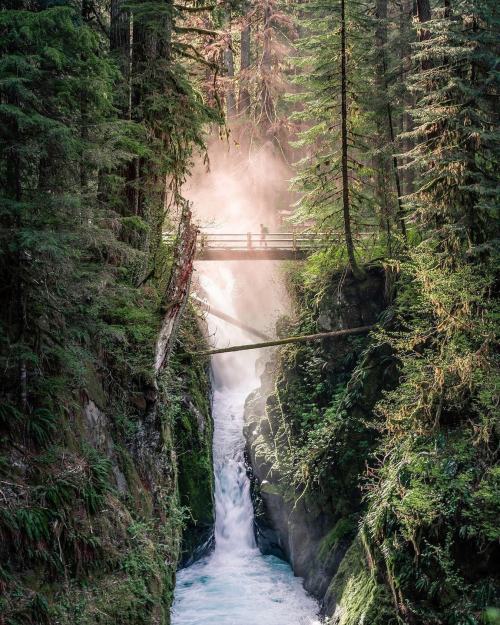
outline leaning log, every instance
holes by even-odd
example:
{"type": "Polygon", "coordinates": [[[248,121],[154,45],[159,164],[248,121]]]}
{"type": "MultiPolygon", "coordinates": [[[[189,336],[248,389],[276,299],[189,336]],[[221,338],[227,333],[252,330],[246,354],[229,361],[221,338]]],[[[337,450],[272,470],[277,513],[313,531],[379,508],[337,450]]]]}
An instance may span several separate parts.
{"type": "Polygon", "coordinates": [[[173,265],[169,281],[162,304],[166,310],[159,335],[157,341],[155,355],[155,373],[158,374],[167,361],[174,345],[177,327],[188,299],[193,269],[193,264],[196,250],[197,228],[191,224],[191,211],[186,207],[182,213],[177,233],[173,265]]]}
{"type": "Polygon", "coordinates": [[[205,356],[231,352],[235,352],[269,347],[283,345],[293,343],[300,343],[323,339],[339,337],[366,333],[374,329],[374,325],[364,326],[355,328],[336,331],[290,337],[257,343],[231,346],[224,348],[219,348],[197,352],[192,352],[193,355],[198,355],[205,356]]]}

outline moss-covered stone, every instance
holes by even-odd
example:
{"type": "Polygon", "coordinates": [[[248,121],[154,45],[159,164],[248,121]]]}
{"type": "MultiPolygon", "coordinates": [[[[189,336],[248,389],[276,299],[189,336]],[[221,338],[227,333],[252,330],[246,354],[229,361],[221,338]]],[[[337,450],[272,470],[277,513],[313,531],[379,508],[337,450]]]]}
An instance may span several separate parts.
{"type": "Polygon", "coordinates": [[[328,625],[395,625],[399,623],[394,611],[394,607],[388,594],[386,586],[377,581],[376,574],[367,561],[359,536],[352,543],[345,555],[326,593],[324,606],[327,613],[334,613],[328,620],[328,625]]]}
{"type": "Polygon", "coordinates": [[[0,601],[0,610],[12,625],[23,624],[50,625],[169,625],[176,571],[182,556],[187,559],[210,534],[213,522],[210,387],[207,367],[197,362],[191,367],[180,366],[185,344],[204,339],[191,312],[180,331],[181,346],[153,389],[141,372],[142,363],[152,356],[151,343],[146,340],[157,321],[153,315],[140,317],[148,326],[146,334],[134,338],[137,350],[132,364],[141,363],[131,376],[123,360],[122,346],[109,355],[108,366],[120,384],[107,379],[91,361],[87,362],[83,388],[67,401],[59,430],[41,413],[39,427],[46,428],[51,440],[25,456],[21,446],[10,446],[8,461],[1,470],[10,485],[5,506],[0,507],[1,556],[0,585],[4,591],[0,601]]]}

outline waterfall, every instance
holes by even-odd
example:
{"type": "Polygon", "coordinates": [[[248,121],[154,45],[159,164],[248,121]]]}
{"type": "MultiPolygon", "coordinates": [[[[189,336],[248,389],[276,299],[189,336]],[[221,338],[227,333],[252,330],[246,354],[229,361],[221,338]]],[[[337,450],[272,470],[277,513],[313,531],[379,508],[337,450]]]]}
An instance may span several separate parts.
{"type": "MultiPolygon", "coordinates": [[[[256,369],[257,351],[214,356],[212,364],[215,390],[213,400],[214,432],[213,445],[216,507],[215,544],[213,552],[178,573],[172,617],[172,625],[317,625],[318,604],[304,591],[300,578],[295,578],[289,564],[273,556],[263,556],[256,546],[253,527],[253,511],[250,493],[250,483],[245,470],[243,426],[245,398],[258,384],[256,369]]],[[[204,291],[213,305],[236,317],[238,313],[235,304],[238,294],[235,282],[236,263],[230,268],[221,263],[211,263],[210,270],[204,269],[200,279],[204,291]]],[[[246,342],[250,339],[243,331],[218,320],[216,324],[209,317],[209,331],[219,346],[238,341],[246,342]]],[[[247,266],[237,275],[243,280],[246,275],[247,287],[256,287],[254,276],[247,266]]],[[[267,297],[267,306],[272,306],[272,297],[267,297]]],[[[266,307],[266,299],[261,299],[260,306],[266,307]]],[[[276,290],[271,283],[271,292],[276,290]]]]}

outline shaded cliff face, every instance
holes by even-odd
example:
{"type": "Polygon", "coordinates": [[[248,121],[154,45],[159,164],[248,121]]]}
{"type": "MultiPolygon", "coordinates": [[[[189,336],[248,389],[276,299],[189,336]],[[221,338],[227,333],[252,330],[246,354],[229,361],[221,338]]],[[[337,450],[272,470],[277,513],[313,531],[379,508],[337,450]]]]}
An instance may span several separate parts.
{"type": "MultiPolygon", "coordinates": [[[[361,504],[361,479],[367,459],[374,448],[378,434],[371,426],[373,407],[384,389],[391,387],[397,379],[396,364],[387,345],[371,345],[368,338],[337,339],[284,350],[267,366],[260,389],[248,398],[246,408],[247,453],[254,481],[253,487],[256,512],[256,532],[261,549],[268,553],[284,554],[291,563],[296,574],[303,577],[306,589],[323,601],[324,614],[333,615],[339,595],[331,590],[334,579],[356,534],[361,504]],[[294,477],[303,466],[303,481],[299,484],[294,477]]],[[[293,330],[334,330],[375,323],[385,306],[385,279],[382,271],[375,269],[368,272],[365,280],[357,284],[348,277],[337,276],[325,293],[314,314],[313,326],[293,330]]]]}
{"type": "Polygon", "coordinates": [[[439,324],[441,300],[428,307],[428,282],[411,269],[403,267],[391,305],[385,310],[383,272],[370,268],[363,283],[356,285],[347,277],[334,274],[331,286],[319,296],[299,287],[299,319],[280,323],[290,335],[335,328],[374,322],[380,314],[380,328],[369,336],[282,348],[267,368],[260,389],[248,398],[246,409],[247,454],[251,467],[259,544],[264,551],[284,554],[304,579],[306,588],[320,598],[329,625],[397,625],[442,625],[498,623],[499,580],[498,418],[493,418],[491,384],[495,378],[491,360],[476,360],[487,345],[480,330],[476,337],[474,323],[468,323],[448,333],[439,324]],[[464,363],[476,363],[468,370],[464,363]]]}
{"type": "MultiPolygon", "coordinates": [[[[193,315],[188,312],[179,332],[180,346],[154,388],[144,376],[121,377],[117,360],[96,360],[95,367],[87,366],[83,386],[73,397],[67,397],[62,416],[53,428],[48,416],[19,434],[4,427],[2,443],[2,505],[0,509],[0,588],[0,622],[23,623],[74,625],[169,623],[177,567],[182,558],[189,558],[210,536],[213,523],[210,392],[208,372],[204,364],[187,362],[184,350],[204,340],[193,315]]],[[[140,335],[136,352],[129,351],[129,361],[152,353],[140,335]]]]}

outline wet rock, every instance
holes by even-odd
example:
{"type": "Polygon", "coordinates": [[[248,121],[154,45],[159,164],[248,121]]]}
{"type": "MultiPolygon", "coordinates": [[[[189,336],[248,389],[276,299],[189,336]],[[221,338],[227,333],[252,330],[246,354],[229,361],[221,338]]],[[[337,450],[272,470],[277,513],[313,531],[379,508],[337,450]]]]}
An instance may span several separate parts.
{"type": "MultiPolygon", "coordinates": [[[[259,547],[267,554],[279,549],[292,566],[296,575],[303,577],[305,588],[323,602],[325,614],[331,616],[336,610],[337,596],[329,590],[356,532],[355,516],[341,508],[333,495],[326,490],[322,492],[303,492],[292,489],[275,468],[272,461],[275,445],[284,443],[273,438],[280,424],[276,415],[286,419],[287,415],[276,408],[274,363],[268,364],[262,378],[262,387],[247,398],[245,432],[249,470],[253,480],[252,493],[256,518],[256,534],[259,547]]],[[[368,269],[364,281],[358,282],[349,275],[340,276],[330,285],[319,305],[316,320],[318,331],[331,331],[376,323],[385,305],[385,278],[382,268],[368,269]]],[[[370,418],[372,408],[384,388],[388,388],[398,375],[388,346],[381,345],[369,350],[363,357],[364,376],[355,400],[349,407],[351,417],[361,423],[370,418]]],[[[334,381],[348,379],[354,363],[344,370],[345,357],[352,349],[348,341],[332,339],[323,342],[322,349],[327,374],[334,381]]],[[[283,372],[285,381],[300,379],[300,370],[287,370],[283,372]]],[[[357,477],[353,474],[353,493],[358,490],[357,477]]],[[[373,432],[366,435],[368,444],[373,432]]],[[[359,498],[359,492],[353,499],[359,498]]]]}

